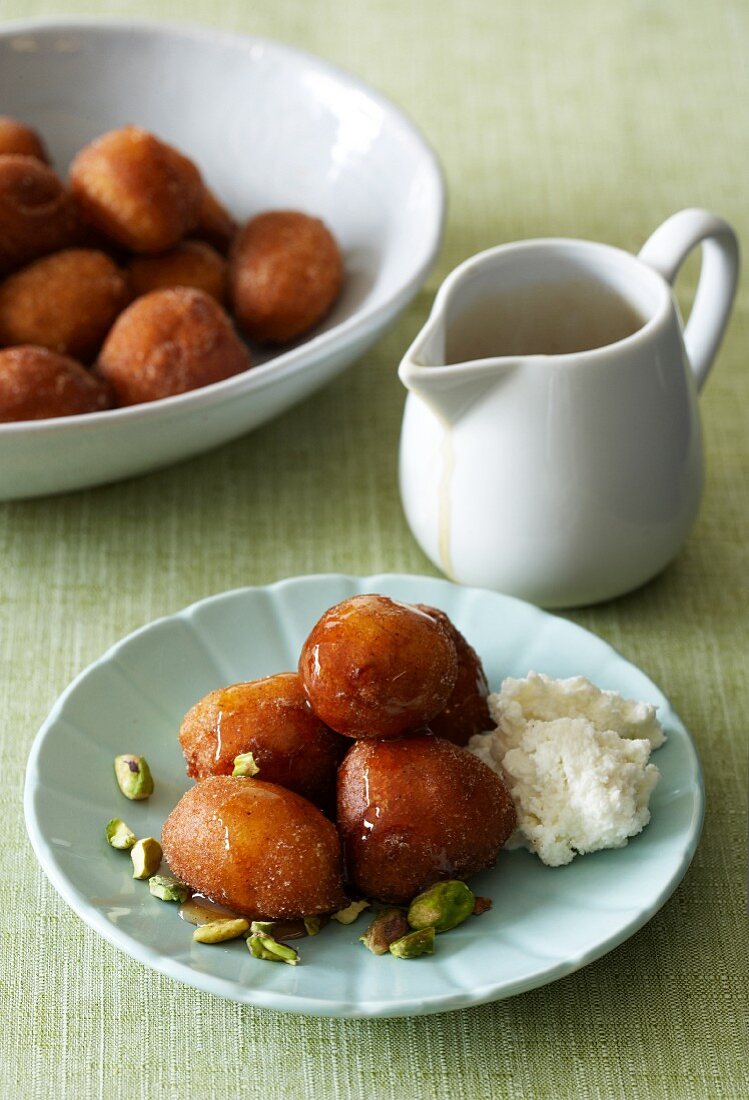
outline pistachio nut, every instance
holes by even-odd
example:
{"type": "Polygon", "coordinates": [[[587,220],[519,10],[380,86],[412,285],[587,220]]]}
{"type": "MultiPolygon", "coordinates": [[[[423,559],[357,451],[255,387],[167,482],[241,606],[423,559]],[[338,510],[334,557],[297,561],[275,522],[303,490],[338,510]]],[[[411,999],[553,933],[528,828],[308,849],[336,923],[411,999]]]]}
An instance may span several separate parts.
{"type": "Polygon", "coordinates": [[[404,959],[415,958],[425,955],[434,953],[435,931],[434,927],[425,927],[411,932],[394,941],[389,947],[390,952],[393,956],[404,959]]]}
{"type": "Polygon", "coordinates": [[[192,937],[194,941],[206,944],[211,944],[228,941],[242,936],[249,929],[249,922],[243,918],[215,920],[197,927],[195,929],[192,937]]]}
{"type": "Polygon", "coordinates": [[[237,755],[234,759],[233,776],[248,777],[253,777],[261,770],[256,763],[252,752],[237,755]]]}
{"type": "Polygon", "coordinates": [[[109,845],[118,850],[130,850],[136,842],[136,836],[125,822],[118,818],[114,818],[109,821],[106,826],[106,837],[109,845]]]}
{"type": "Polygon", "coordinates": [[[408,924],[415,930],[432,927],[439,933],[452,929],[464,921],[472,914],[475,900],[473,894],[464,882],[457,880],[447,880],[436,884],[413,899],[408,909],[408,924]]]}
{"type": "Polygon", "coordinates": [[[379,956],[387,954],[391,944],[405,935],[409,932],[409,925],[404,912],[396,907],[390,907],[382,910],[377,914],[363,935],[358,938],[373,954],[379,956]]]}
{"type": "Polygon", "coordinates": [[[332,915],[334,920],[342,924],[347,925],[353,923],[358,917],[364,909],[370,907],[370,902],[364,898],[360,900],[352,901],[348,906],[332,915]]]}
{"type": "Polygon", "coordinates": [[[273,931],[276,922],[272,921],[258,920],[252,920],[250,927],[250,932],[253,934],[265,934],[270,935],[273,931]]]}
{"type": "Polygon", "coordinates": [[[116,780],[123,795],[131,800],[145,800],[153,793],[154,783],[148,764],[144,757],[131,754],[116,756],[114,764],[116,780]]]}
{"type": "Polygon", "coordinates": [[[188,887],[169,876],[156,874],[149,878],[149,890],[152,895],[166,902],[185,902],[189,896],[190,891],[188,887]]]}
{"type": "Polygon", "coordinates": [[[323,915],[324,916],[318,916],[304,917],[303,922],[305,930],[308,936],[316,936],[328,922],[329,918],[323,915]]]}
{"type": "Polygon", "coordinates": [[[147,837],[137,841],[131,850],[131,857],[133,864],[133,878],[141,880],[148,879],[158,871],[163,854],[161,844],[154,837],[147,837]]]}
{"type": "Polygon", "coordinates": [[[281,943],[268,934],[258,933],[250,936],[247,941],[248,947],[253,957],[295,966],[299,964],[299,955],[297,951],[285,944],[281,943]]]}

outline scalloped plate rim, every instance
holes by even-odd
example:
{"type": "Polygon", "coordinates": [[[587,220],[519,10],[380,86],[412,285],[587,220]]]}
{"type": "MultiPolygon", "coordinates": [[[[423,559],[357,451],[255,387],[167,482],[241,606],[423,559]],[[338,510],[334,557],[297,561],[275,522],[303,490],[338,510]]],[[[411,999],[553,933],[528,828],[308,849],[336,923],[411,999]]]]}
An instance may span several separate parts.
{"type": "Polygon", "coordinates": [[[416,574],[394,573],[363,575],[336,573],[317,573],[288,577],[269,584],[241,586],[199,599],[177,611],[156,618],[122,637],[79,673],[61,693],[35,737],[27,762],[24,790],[24,811],[28,836],[41,867],[56,890],[84,922],[109,942],[136,960],[174,980],[231,1001],[271,1009],[326,1017],[367,1018],[421,1015],[465,1008],[521,994],[566,976],[609,953],[645,925],[673,894],[689,867],[700,838],[704,816],[704,784],[697,750],[690,734],[658,685],[607,641],[587,629],[515,597],[492,591],[457,585],[442,578],[416,574]],[[541,621],[552,620],[564,623],[565,628],[595,642],[618,661],[638,672],[662,699],[692,755],[693,805],[689,822],[684,831],[680,859],[653,898],[622,926],[587,949],[550,964],[550,960],[538,957],[538,969],[529,975],[503,984],[492,983],[411,1000],[328,1000],[245,986],[218,976],[197,971],[144,944],[115,925],[79,891],[59,865],[37,819],[34,800],[38,785],[37,765],[48,736],[68,699],[75,693],[79,685],[128,646],[164,622],[190,617],[203,606],[260,592],[281,590],[296,584],[342,584],[359,587],[365,583],[372,589],[391,583],[426,583],[464,593],[478,593],[522,607],[541,621]]]}

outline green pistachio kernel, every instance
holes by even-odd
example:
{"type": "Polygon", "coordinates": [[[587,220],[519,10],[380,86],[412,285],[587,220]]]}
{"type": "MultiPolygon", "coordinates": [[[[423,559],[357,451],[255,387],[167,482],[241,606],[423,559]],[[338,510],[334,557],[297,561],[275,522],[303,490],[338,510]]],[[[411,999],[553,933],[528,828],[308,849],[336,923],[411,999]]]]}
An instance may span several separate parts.
{"type": "Polygon", "coordinates": [[[154,783],[148,764],[144,757],[131,754],[125,754],[116,757],[114,762],[115,774],[119,788],[124,796],[131,800],[145,800],[153,793],[154,783]]]}
{"type": "Polygon", "coordinates": [[[253,920],[250,925],[250,930],[251,934],[272,934],[276,922],[272,921],[257,920],[253,920]]]}
{"type": "Polygon", "coordinates": [[[391,944],[405,935],[409,932],[409,926],[404,912],[400,908],[390,907],[382,910],[377,914],[363,935],[358,938],[374,955],[381,956],[387,954],[391,944]]]}
{"type": "Polygon", "coordinates": [[[294,966],[299,964],[299,955],[297,951],[285,944],[279,942],[267,934],[259,933],[251,935],[247,941],[249,949],[254,958],[283,963],[294,966]]]}
{"type": "Polygon", "coordinates": [[[185,902],[189,896],[190,891],[188,887],[174,879],[168,876],[155,874],[149,880],[149,889],[151,894],[163,901],[168,902],[185,902]]]}
{"type": "Polygon", "coordinates": [[[312,916],[310,917],[304,917],[303,920],[305,930],[308,936],[314,936],[318,934],[324,926],[328,923],[329,919],[327,916],[312,916]]]}
{"type": "Polygon", "coordinates": [[[260,769],[256,763],[252,752],[248,752],[234,757],[234,765],[232,775],[236,777],[252,777],[259,773],[260,769]]]}
{"type": "Polygon", "coordinates": [[[109,845],[118,850],[130,850],[136,842],[136,836],[125,822],[118,818],[114,818],[109,821],[106,826],[106,837],[109,845]]]}
{"type": "Polygon", "coordinates": [[[206,944],[211,944],[223,942],[241,937],[249,928],[249,922],[241,917],[236,919],[223,919],[212,921],[203,925],[196,927],[192,937],[194,941],[206,944]]]}
{"type": "Polygon", "coordinates": [[[390,952],[394,957],[406,959],[415,958],[425,955],[434,954],[435,930],[432,926],[413,931],[392,942],[389,947],[390,952]]]}
{"type": "Polygon", "coordinates": [[[369,907],[371,903],[365,899],[352,901],[348,906],[332,915],[334,920],[342,924],[347,925],[352,923],[356,920],[363,910],[369,907]]]}
{"type": "Polygon", "coordinates": [[[163,854],[160,842],[151,836],[137,841],[131,850],[131,857],[133,864],[133,878],[141,880],[148,879],[158,871],[163,854]]]}
{"type": "Polygon", "coordinates": [[[474,895],[464,882],[457,880],[448,880],[436,884],[413,899],[408,911],[408,924],[414,929],[433,927],[437,933],[452,929],[467,919],[473,912],[475,901],[474,895]]]}

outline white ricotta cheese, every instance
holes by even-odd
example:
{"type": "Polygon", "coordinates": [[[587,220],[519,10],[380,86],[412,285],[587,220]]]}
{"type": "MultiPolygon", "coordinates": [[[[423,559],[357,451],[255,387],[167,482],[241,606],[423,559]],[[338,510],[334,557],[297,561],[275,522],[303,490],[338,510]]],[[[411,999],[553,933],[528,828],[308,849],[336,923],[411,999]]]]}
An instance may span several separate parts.
{"type": "Polygon", "coordinates": [[[616,692],[599,689],[583,676],[557,680],[541,673],[530,672],[527,677],[520,679],[505,678],[500,692],[490,695],[488,702],[490,711],[501,732],[503,743],[508,750],[521,736],[528,722],[532,720],[550,721],[560,717],[587,718],[597,730],[612,730],[622,737],[648,740],[654,749],[663,744],[665,737],[656,717],[656,707],[650,704],[628,700],[616,692]]]}
{"type": "Polygon", "coordinates": [[[507,847],[527,846],[551,867],[568,863],[578,854],[623,846],[650,821],[649,799],[660,773],[649,761],[651,750],[666,740],[651,705],[627,700],[613,692],[602,691],[582,677],[556,681],[542,674],[531,673],[523,680],[506,679],[500,693],[491,696],[488,704],[498,727],[491,733],[472,737],[468,748],[504,778],[514,799],[519,824],[507,847]]]}

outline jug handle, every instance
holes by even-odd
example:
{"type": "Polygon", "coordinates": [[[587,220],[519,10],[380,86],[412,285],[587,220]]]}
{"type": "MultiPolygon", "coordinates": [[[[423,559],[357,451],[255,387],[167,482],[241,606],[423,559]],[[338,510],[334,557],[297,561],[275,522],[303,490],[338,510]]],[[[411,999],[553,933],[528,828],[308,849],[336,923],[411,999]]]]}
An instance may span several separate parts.
{"type": "Polygon", "coordinates": [[[729,224],[721,218],[703,209],[685,209],[668,218],[649,238],[639,253],[639,258],[657,271],[671,284],[687,256],[697,244],[702,244],[702,262],[698,286],[684,334],[685,345],[698,390],[702,388],[712,366],[730,315],[739,275],[739,248],[736,234],[729,224]]]}

